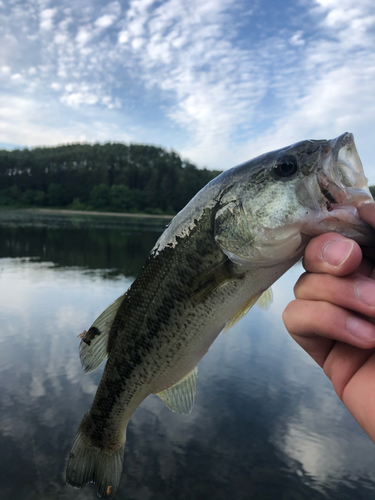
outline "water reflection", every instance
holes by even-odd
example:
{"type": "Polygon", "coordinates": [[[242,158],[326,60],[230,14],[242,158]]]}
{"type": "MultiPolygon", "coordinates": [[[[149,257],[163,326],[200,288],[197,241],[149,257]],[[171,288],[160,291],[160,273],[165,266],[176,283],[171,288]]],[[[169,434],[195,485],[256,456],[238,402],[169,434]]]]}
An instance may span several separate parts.
{"type": "MultiPolygon", "coordinates": [[[[292,295],[292,285],[301,270],[298,266],[274,286],[275,302],[267,314],[255,309],[232,330],[218,339],[200,364],[196,404],[191,416],[182,416],[171,413],[156,396],[150,397],[137,410],[129,425],[122,483],[117,497],[130,500],[201,499],[323,499],[370,499],[374,493],[374,447],[334,394],[324,375],[288,337],[281,324],[281,311],[292,295]]],[[[97,497],[93,487],[75,490],[65,485],[64,468],[71,443],[82,416],[89,408],[103,367],[85,376],[78,361],[78,336],[107,305],[129,286],[165,223],[161,221],[143,225],[138,222],[83,220],[39,217],[32,220],[17,213],[1,219],[0,225],[0,313],[2,320],[0,336],[0,450],[1,498],[23,499],[92,499],[97,497]]]]}
{"type": "Polygon", "coordinates": [[[33,257],[43,261],[51,262],[59,266],[76,266],[89,269],[107,269],[109,278],[114,273],[136,276],[139,272],[144,263],[145,257],[153,246],[159,234],[163,231],[168,220],[162,219],[127,218],[79,215],[68,215],[40,214],[27,210],[13,211],[0,210],[0,255],[10,257],[33,257]]]}

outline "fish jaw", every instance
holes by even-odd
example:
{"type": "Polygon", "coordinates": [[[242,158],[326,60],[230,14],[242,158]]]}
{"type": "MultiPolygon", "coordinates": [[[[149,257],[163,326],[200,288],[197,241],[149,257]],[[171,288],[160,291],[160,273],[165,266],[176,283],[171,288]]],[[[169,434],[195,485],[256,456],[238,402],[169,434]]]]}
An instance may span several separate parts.
{"type": "Polygon", "coordinates": [[[345,191],[345,198],[340,201],[340,205],[349,205],[358,206],[363,203],[373,201],[372,196],[368,187],[368,180],[364,173],[362,163],[358,154],[354,140],[353,134],[349,133],[345,133],[335,139],[328,142],[332,150],[331,163],[327,167],[327,171],[331,173],[332,178],[335,183],[345,191]]]}
{"type": "Polygon", "coordinates": [[[355,145],[353,134],[345,133],[340,136],[327,142],[327,146],[321,151],[321,159],[322,169],[318,172],[317,179],[321,194],[321,213],[315,223],[304,227],[303,232],[312,236],[327,232],[337,232],[347,237],[355,239],[359,243],[364,245],[375,244],[375,231],[359,218],[358,207],[364,203],[369,203],[374,201],[368,186],[368,180],[365,176],[362,164],[355,145]]]}

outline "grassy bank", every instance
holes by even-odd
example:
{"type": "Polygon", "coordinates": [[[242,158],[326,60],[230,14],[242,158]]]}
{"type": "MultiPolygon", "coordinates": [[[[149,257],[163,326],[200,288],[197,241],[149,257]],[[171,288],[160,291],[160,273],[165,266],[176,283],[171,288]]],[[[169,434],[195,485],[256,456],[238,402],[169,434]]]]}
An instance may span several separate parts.
{"type": "MultiPolygon", "coordinates": [[[[30,212],[39,213],[47,213],[64,214],[68,215],[72,214],[81,215],[106,216],[117,217],[127,217],[150,218],[155,218],[159,219],[161,218],[169,220],[173,218],[173,215],[159,215],[139,213],[126,213],[112,212],[100,211],[78,210],[46,208],[27,208],[26,210],[30,212]]],[[[4,208],[15,208],[13,207],[1,207],[4,208]]]]}

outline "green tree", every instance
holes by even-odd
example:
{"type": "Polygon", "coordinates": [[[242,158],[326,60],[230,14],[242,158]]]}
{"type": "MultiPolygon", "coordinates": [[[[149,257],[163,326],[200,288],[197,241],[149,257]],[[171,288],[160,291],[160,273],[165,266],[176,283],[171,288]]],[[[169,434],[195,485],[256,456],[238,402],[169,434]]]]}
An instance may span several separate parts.
{"type": "Polygon", "coordinates": [[[194,196],[197,191],[218,174],[218,172],[197,169],[195,165],[182,161],[178,154],[173,151],[169,152],[161,148],[147,145],[128,145],[116,143],[101,144],[76,144],[54,147],[17,150],[10,151],[0,150],[0,204],[14,205],[21,204],[40,206],[46,205],[59,207],[88,205],[103,209],[107,206],[112,210],[143,211],[152,209],[172,212],[180,210],[194,196]],[[9,188],[18,190],[12,194],[9,188]]]}
{"type": "Polygon", "coordinates": [[[100,184],[98,185],[93,187],[93,188],[90,193],[89,204],[95,208],[103,209],[108,207],[110,203],[109,189],[108,188],[105,184],[100,184]]]}
{"type": "Polygon", "coordinates": [[[28,205],[43,206],[46,198],[44,191],[40,190],[28,189],[20,196],[20,199],[23,204],[28,205]]]}
{"type": "Polygon", "coordinates": [[[115,211],[126,211],[134,209],[134,201],[133,196],[131,190],[127,186],[123,185],[113,185],[110,189],[109,193],[110,199],[110,207],[115,211]]]}
{"type": "Polygon", "coordinates": [[[8,188],[0,190],[0,206],[16,205],[20,201],[21,195],[21,194],[17,186],[13,186],[8,188]]]}
{"type": "Polygon", "coordinates": [[[52,183],[48,186],[47,195],[49,205],[54,206],[62,206],[66,205],[66,197],[67,199],[66,193],[63,186],[60,184],[54,183],[52,183]]]}

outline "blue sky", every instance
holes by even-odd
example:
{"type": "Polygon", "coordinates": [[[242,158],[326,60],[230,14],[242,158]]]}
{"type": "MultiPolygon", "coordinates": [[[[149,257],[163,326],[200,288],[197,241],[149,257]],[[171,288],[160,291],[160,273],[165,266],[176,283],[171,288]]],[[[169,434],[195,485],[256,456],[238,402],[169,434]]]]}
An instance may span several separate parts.
{"type": "Polygon", "coordinates": [[[371,0],[167,0],[137,0],[123,1],[81,0],[77,3],[58,0],[0,0],[0,147],[51,145],[75,142],[119,141],[156,144],[174,150],[201,167],[225,169],[265,152],[305,139],[332,138],[346,131],[353,132],[368,178],[375,184],[374,140],[375,130],[375,3],[371,0]]]}

